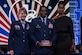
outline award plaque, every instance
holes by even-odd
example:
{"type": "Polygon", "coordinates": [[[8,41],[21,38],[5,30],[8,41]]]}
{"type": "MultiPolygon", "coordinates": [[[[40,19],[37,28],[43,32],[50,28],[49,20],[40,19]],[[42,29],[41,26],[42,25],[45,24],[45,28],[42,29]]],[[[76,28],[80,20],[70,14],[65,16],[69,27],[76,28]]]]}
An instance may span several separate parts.
{"type": "Polygon", "coordinates": [[[41,42],[43,47],[44,46],[49,46],[50,45],[50,41],[48,40],[43,40],[41,42]]]}

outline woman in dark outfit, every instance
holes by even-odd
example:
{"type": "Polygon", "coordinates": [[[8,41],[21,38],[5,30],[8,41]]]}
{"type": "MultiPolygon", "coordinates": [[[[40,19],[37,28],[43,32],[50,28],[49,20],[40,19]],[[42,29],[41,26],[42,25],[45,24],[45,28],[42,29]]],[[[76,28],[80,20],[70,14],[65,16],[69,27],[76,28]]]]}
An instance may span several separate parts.
{"type": "Polygon", "coordinates": [[[65,17],[64,10],[65,9],[64,2],[62,1],[60,1],[58,5],[58,7],[57,12],[58,12],[57,16],[56,16],[52,19],[55,20],[57,31],[57,42],[56,46],[55,50],[56,48],[55,52],[56,54],[54,55],[70,55],[70,51],[72,51],[74,47],[74,39],[73,26],[71,18],[67,17],[66,15],[65,17]]]}

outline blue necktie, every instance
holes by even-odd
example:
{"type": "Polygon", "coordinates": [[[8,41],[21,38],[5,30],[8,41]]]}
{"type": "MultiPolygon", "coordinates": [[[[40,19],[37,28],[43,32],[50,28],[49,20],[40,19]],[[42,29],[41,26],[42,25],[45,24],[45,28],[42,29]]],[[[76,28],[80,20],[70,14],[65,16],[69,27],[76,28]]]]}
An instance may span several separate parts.
{"type": "Polygon", "coordinates": [[[43,20],[43,22],[46,26],[46,22],[44,17],[43,20]]]}
{"type": "Polygon", "coordinates": [[[45,18],[43,18],[43,22],[45,25],[45,18]]]}
{"type": "Polygon", "coordinates": [[[22,26],[24,30],[25,27],[25,22],[22,22],[22,26]]]}

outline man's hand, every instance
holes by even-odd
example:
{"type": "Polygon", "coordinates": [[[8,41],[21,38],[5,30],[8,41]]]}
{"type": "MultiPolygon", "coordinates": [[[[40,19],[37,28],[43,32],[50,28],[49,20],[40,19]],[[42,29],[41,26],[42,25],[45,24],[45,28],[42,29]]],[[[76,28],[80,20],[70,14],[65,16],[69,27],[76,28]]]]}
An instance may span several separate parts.
{"type": "Polygon", "coordinates": [[[75,50],[74,49],[74,47],[75,43],[74,45],[75,40],[73,38],[72,40],[72,44],[70,50],[71,51],[75,50]]]}
{"type": "Polygon", "coordinates": [[[41,47],[43,45],[41,44],[43,43],[39,42],[36,44],[41,47]]]}
{"type": "Polygon", "coordinates": [[[52,42],[49,42],[49,47],[53,46],[52,45],[52,42]]]}
{"type": "Polygon", "coordinates": [[[74,49],[74,45],[72,45],[70,49],[70,51],[73,51],[74,49]]]}
{"type": "Polygon", "coordinates": [[[11,51],[10,49],[9,54],[14,55],[14,51],[12,49],[11,51]]]}

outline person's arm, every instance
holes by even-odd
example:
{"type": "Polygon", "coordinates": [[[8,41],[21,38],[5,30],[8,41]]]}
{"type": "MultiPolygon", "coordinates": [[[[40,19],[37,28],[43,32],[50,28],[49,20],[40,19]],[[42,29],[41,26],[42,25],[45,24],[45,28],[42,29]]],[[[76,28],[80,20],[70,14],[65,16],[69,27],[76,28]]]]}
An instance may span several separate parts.
{"type": "Polygon", "coordinates": [[[15,32],[14,25],[12,22],[10,29],[9,37],[8,42],[8,49],[10,54],[14,54],[13,47],[14,35],[15,32]]]}
{"type": "Polygon", "coordinates": [[[52,41],[52,46],[54,46],[56,42],[57,37],[57,33],[55,23],[53,20],[53,25],[52,36],[51,43],[52,41]]]}
{"type": "Polygon", "coordinates": [[[74,49],[75,41],[76,40],[72,39],[72,44],[70,50],[71,51],[75,50],[74,49]]]}
{"type": "Polygon", "coordinates": [[[9,53],[9,54],[14,55],[14,50],[10,50],[9,53]]]}
{"type": "Polygon", "coordinates": [[[34,45],[38,45],[36,44],[41,43],[36,39],[35,34],[35,21],[33,19],[31,23],[30,24],[29,34],[31,36],[29,37],[31,41],[32,41],[34,45]]]}
{"type": "Polygon", "coordinates": [[[68,18],[70,19],[70,23],[69,21],[70,25],[69,29],[70,27],[70,31],[72,42],[72,44],[70,50],[73,51],[75,43],[74,34],[73,27],[73,23],[71,19],[72,18],[68,18]]]}

